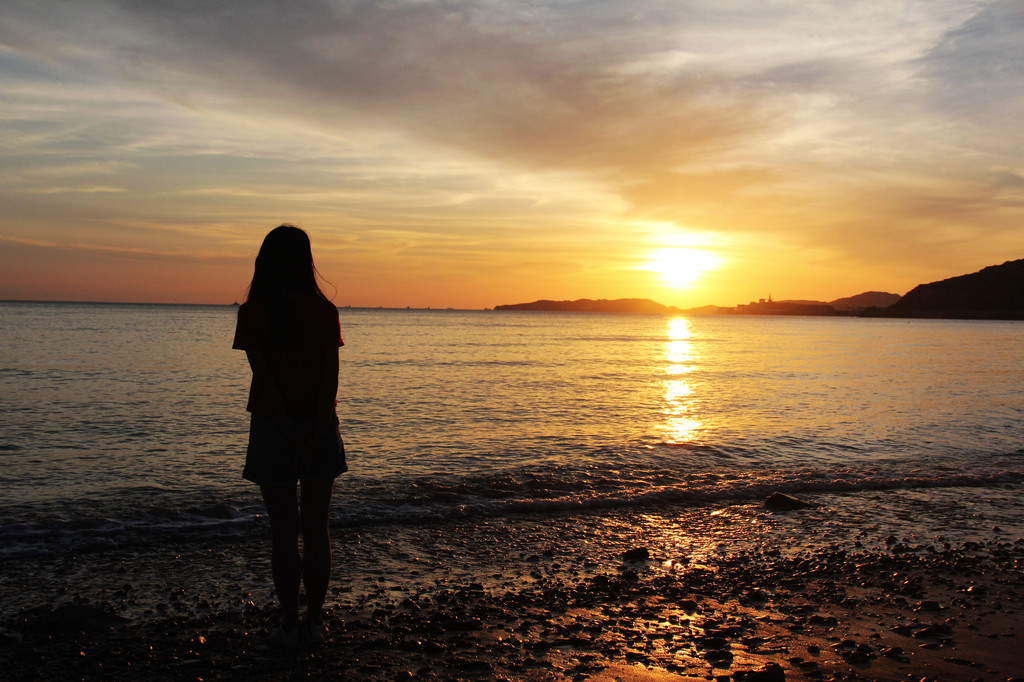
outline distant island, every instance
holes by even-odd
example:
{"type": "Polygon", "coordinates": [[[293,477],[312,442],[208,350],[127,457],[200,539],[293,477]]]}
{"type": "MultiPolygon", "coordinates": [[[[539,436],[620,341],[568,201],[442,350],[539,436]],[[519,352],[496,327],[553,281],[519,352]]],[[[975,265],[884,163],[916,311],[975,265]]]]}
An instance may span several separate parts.
{"type": "Polygon", "coordinates": [[[546,311],[569,312],[635,313],[648,314],[670,314],[682,312],[677,308],[663,305],[648,299],[627,299],[605,300],[578,299],[573,301],[540,300],[530,303],[511,304],[495,306],[494,311],[546,311]]]}
{"type": "Polygon", "coordinates": [[[711,305],[686,309],[669,306],[647,299],[615,299],[540,300],[528,303],[498,305],[493,308],[497,311],[531,311],[652,314],[660,315],[671,314],[705,315],[712,314],[765,315],[850,315],[873,306],[888,305],[900,299],[899,295],[876,292],[869,292],[856,296],[837,300],[830,303],[811,301],[774,301],[770,299],[727,307],[711,305]]]}
{"type": "Polygon", "coordinates": [[[979,319],[1024,320],[1024,258],[985,268],[978,272],[918,286],[905,295],[872,291],[827,302],[799,300],[774,301],[771,297],[754,302],[727,307],[713,305],[684,309],[664,305],[648,299],[616,299],[540,300],[529,303],[510,304],[494,306],[496,311],[536,311],[665,314],[793,315],[979,319]]]}

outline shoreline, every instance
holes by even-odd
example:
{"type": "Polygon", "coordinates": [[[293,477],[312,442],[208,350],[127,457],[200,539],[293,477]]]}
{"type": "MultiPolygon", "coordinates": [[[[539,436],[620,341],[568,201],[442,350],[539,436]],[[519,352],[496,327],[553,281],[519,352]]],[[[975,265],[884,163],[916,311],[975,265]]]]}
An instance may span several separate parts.
{"type": "MultiPolygon", "coordinates": [[[[1024,539],[995,539],[948,544],[939,537],[864,537],[862,542],[802,546],[791,516],[782,518],[768,542],[704,552],[681,552],[658,538],[682,531],[721,538],[716,527],[666,523],[687,518],[646,516],[647,524],[599,536],[601,516],[516,521],[486,523],[453,521],[430,527],[339,530],[332,539],[336,569],[328,598],[329,640],[319,649],[295,653],[271,650],[265,639],[276,618],[266,545],[258,532],[210,547],[191,545],[141,548],[130,552],[85,554],[46,566],[28,561],[4,563],[0,664],[17,679],[217,679],[221,680],[282,679],[299,676],[371,679],[577,679],[858,680],[952,679],[1007,680],[1018,674],[1024,657],[1017,651],[1024,626],[1024,539]]],[[[776,517],[758,509],[761,524],[776,517]]]]}

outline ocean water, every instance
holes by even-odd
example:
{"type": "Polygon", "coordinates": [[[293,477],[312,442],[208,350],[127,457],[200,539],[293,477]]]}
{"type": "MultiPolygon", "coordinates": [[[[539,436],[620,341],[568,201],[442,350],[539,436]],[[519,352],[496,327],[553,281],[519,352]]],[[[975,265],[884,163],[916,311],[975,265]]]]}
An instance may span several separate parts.
{"type": "MultiPolygon", "coordinates": [[[[1024,532],[1024,322],[720,316],[670,317],[636,315],[343,309],[339,412],[351,471],[339,479],[332,514],[334,528],[417,527],[456,518],[483,523],[586,519],[586,525],[673,510],[692,517],[743,518],[775,490],[825,502],[821,522],[939,532],[954,540],[1024,532]]],[[[256,487],[241,479],[248,421],[244,408],[250,373],[243,353],[230,349],[236,311],[234,307],[0,302],[0,559],[105,549],[148,542],[205,542],[249,531],[265,521],[256,487]]]]}

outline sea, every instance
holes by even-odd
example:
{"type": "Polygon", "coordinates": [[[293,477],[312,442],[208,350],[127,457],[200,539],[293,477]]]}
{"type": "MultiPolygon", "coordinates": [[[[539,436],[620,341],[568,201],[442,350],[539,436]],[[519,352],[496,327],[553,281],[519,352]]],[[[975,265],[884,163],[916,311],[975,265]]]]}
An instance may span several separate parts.
{"type": "MultiPolygon", "coordinates": [[[[331,512],[334,532],[389,532],[459,523],[460,527],[516,525],[598,528],[613,518],[621,535],[660,518],[689,519],[688,552],[756,538],[786,548],[788,532],[812,536],[818,544],[857,542],[867,534],[959,542],[1021,537],[1024,527],[1024,322],[713,315],[697,316],[341,308],[342,336],[338,409],[350,470],[338,480],[331,512]],[[801,527],[762,522],[765,498],[778,491],[815,504],[801,527]]],[[[1,302],[0,312],[0,561],[115,550],[152,543],[213,544],[266,527],[259,489],[241,478],[248,428],[245,406],[250,374],[244,353],[231,349],[236,306],[1,302]]]]}

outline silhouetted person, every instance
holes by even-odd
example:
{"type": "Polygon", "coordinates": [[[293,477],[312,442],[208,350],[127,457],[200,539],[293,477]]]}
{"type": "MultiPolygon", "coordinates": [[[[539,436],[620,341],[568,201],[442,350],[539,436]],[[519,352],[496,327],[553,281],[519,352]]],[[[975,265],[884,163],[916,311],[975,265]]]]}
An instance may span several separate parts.
{"type": "Polygon", "coordinates": [[[282,224],[266,236],[259,251],[247,297],[239,309],[233,348],[245,350],[253,374],[247,409],[252,415],[243,477],[260,485],[271,525],[273,579],[281,610],[281,622],[272,633],[271,642],[288,649],[320,642],[326,633],[321,617],[331,568],[331,551],[328,526],[329,509],[335,478],[347,469],[336,413],[338,374],[338,349],[342,344],[337,310],[318,287],[308,234],[296,227],[282,224]],[[305,586],[307,605],[304,622],[299,624],[299,583],[305,586]],[[300,532],[303,540],[301,557],[298,540],[300,532]]]}

